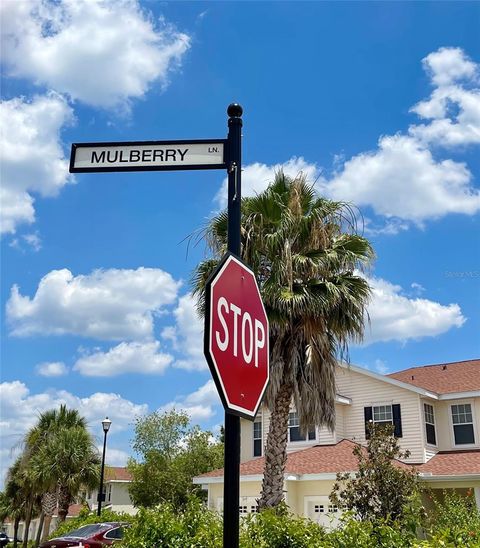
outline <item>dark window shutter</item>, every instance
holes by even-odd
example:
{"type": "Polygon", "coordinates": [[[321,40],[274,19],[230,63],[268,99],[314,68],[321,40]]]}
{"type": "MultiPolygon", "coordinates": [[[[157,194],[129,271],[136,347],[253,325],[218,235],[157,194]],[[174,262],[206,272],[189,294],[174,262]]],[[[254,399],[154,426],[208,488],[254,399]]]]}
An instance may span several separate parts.
{"type": "Polygon", "coordinates": [[[372,407],[365,407],[364,409],[365,429],[365,437],[367,440],[370,439],[369,425],[372,420],[373,423],[373,412],[372,407]]]}
{"type": "Polygon", "coordinates": [[[394,428],[394,436],[398,438],[402,437],[402,426],[401,417],[400,404],[393,404],[392,407],[393,422],[394,428]]]}

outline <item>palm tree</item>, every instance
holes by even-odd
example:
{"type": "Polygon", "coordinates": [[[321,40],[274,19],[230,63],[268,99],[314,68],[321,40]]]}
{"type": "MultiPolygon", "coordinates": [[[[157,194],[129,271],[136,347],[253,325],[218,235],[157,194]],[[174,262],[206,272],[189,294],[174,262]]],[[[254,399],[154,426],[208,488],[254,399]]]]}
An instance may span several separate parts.
{"type": "Polygon", "coordinates": [[[83,426],[73,426],[59,431],[45,441],[31,459],[32,477],[41,485],[49,485],[55,477],[58,488],[58,512],[60,521],[64,521],[68,513],[68,508],[75,498],[82,487],[92,488],[98,485],[100,461],[98,451],[91,435],[83,426]]]}
{"type": "MultiPolygon", "coordinates": [[[[27,433],[24,441],[25,449],[25,453],[27,460],[33,459],[43,447],[44,448],[47,442],[51,442],[59,433],[72,428],[81,428],[86,432],[87,425],[85,420],[76,409],[68,409],[66,405],[62,405],[57,409],[48,410],[40,414],[37,423],[27,433]]],[[[58,498],[60,485],[58,476],[53,472],[51,468],[45,468],[40,476],[38,473],[38,457],[34,459],[36,465],[35,479],[37,483],[37,487],[41,494],[41,503],[43,520],[43,532],[40,540],[43,542],[47,539],[49,533],[51,521],[58,504],[58,498]]]]}
{"type": "MultiPolygon", "coordinates": [[[[14,520],[14,541],[13,548],[17,548],[19,525],[21,520],[26,519],[28,511],[28,506],[31,499],[31,486],[25,480],[23,465],[23,455],[20,455],[8,470],[6,479],[4,492],[2,494],[2,502],[0,511],[2,518],[9,517],[14,520]]],[[[23,536],[26,536],[27,530],[26,528],[23,536]]]]}
{"type": "MultiPolygon", "coordinates": [[[[362,339],[370,290],[367,281],[355,272],[365,267],[374,259],[374,253],[369,242],[357,233],[354,212],[348,204],[328,200],[318,196],[302,174],[293,179],[279,171],[268,189],[257,196],[242,199],[241,237],[242,257],[256,274],[270,324],[270,382],[265,395],[265,402],[271,411],[270,427],[265,450],[265,466],[260,507],[273,507],[283,500],[283,485],[290,406],[293,400],[303,433],[312,425],[335,427],[335,367],[337,360],[348,355],[348,342],[362,339]]],[[[198,297],[198,311],[204,312],[204,289],[206,281],[227,248],[228,212],[222,212],[210,221],[204,233],[207,243],[216,257],[199,264],[193,276],[194,294],[198,297]]]]}

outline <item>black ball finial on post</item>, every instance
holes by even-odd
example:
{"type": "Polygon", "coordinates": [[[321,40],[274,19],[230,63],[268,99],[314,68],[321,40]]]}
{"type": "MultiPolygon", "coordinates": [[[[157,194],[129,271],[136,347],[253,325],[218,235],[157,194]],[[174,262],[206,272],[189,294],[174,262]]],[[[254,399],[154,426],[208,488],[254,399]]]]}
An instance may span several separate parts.
{"type": "Polygon", "coordinates": [[[237,117],[237,118],[241,117],[243,113],[243,109],[241,105],[237,103],[232,103],[228,106],[227,111],[227,113],[229,117],[237,117]]]}

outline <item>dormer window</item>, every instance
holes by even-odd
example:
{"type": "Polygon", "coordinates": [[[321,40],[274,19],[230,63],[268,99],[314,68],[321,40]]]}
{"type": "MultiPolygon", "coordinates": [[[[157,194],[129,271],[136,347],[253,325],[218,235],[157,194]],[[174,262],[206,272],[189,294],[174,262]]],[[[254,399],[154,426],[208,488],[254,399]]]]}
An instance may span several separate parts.
{"type": "MultiPolygon", "coordinates": [[[[299,442],[307,440],[307,436],[301,434],[298,415],[296,412],[291,412],[289,415],[289,442],[299,442]]],[[[316,435],[315,428],[313,427],[308,433],[308,441],[312,441],[316,439],[316,435]]]]}
{"type": "Polygon", "coordinates": [[[472,409],[470,402],[463,404],[455,404],[451,405],[451,411],[455,445],[462,445],[475,444],[475,440],[473,420],[472,409]]]}

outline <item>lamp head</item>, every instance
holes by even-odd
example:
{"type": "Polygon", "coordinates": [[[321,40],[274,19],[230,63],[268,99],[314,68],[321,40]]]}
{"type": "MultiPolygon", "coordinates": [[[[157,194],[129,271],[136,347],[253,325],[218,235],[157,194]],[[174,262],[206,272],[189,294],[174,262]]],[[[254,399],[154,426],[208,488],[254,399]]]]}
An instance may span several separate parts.
{"type": "Polygon", "coordinates": [[[107,418],[109,417],[106,417],[102,422],[103,431],[106,433],[109,431],[111,424],[112,421],[107,418]]]}

